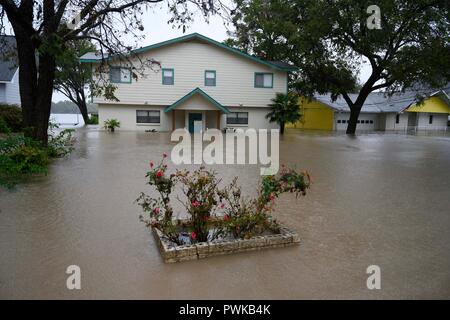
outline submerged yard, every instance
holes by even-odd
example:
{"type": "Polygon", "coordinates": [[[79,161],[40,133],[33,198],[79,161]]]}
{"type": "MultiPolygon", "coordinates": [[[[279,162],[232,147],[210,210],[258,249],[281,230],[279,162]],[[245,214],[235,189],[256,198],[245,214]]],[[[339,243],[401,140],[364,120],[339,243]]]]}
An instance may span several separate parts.
{"type": "MultiPolygon", "coordinates": [[[[413,136],[390,134],[362,134],[353,139],[343,135],[288,132],[280,143],[280,162],[301,169],[306,169],[313,175],[314,183],[306,198],[281,197],[274,214],[282,223],[299,232],[302,244],[293,247],[232,255],[168,265],[163,263],[152,235],[138,219],[140,208],[133,203],[140,191],[146,190],[144,176],[150,160],[158,160],[163,151],[170,154],[172,146],[166,133],[117,132],[112,134],[92,129],[78,129],[76,149],[67,159],[58,160],[51,165],[48,175],[19,186],[14,192],[0,190],[0,298],[147,298],[288,299],[321,298],[450,298],[450,169],[450,136],[413,136]],[[77,264],[81,269],[81,290],[69,291],[66,287],[66,267],[77,264]],[[378,265],[381,269],[381,290],[368,290],[366,286],[368,265],[378,265]]],[[[236,176],[249,194],[253,193],[259,177],[259,166],[232,165],[213,167],[226,182],[236,176]]]]}

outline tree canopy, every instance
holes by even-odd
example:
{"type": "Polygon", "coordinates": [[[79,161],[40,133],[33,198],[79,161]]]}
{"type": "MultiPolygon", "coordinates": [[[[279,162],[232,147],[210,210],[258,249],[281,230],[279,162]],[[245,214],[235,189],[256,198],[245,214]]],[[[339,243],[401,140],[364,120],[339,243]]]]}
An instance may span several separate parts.
{"type": "Polygon", "coordinates": [[[311,96],[317,93],[331,93],[333,99],[342,96],[350,107],[351,113],[347,133],[354,133],[360,111],[368,95],[373,91],[382,90],[390,94],[419,85],[437,88],[444,86],[450,79],[450,45],[449,2],[444,0],[381,0],[376,2],[380,12],[380,29],[370,27],[372,13],[369,9],[374,1],[356,0],[234,0],[236,5],[233,20],[236,30],[227,43],[269,60],[283,60],[294,64],[299,67],[299,71],[291,75],[290,86],[302,95],[311,96]],[[371,70],[369,76],[362,84],[358,81],[363,63],[369,63],[371,70]],[[357,92],[358,96],[355,101],[351,100],[348,94],[357,92]]]}

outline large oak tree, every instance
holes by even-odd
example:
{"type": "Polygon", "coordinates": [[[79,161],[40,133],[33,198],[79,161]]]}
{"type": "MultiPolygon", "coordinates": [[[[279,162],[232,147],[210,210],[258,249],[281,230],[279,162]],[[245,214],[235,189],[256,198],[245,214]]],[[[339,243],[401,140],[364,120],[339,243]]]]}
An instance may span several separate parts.
{"type": "Polygon", "coordinates": [[[342,95],[351,110],[347,133],[354,134],[361,109],[370,93],[377,90],[385,91],[390,94],[419,85],[437,88],[444,86],[450,80],[450,33],[449,14],[450,2],[446,0],[308,0],[234,0],[236,4],[233,20],[236,29],[227,43],[269,60],[283,60],[299,66],[299,71],[293,74],[290,85],[303,95],[310,96],[316,93],[331,93],[333,100],[342,95]],[[372,5],[377,5],[380,10],[380,29],[374,28],[373,11],[367,9],[372,5]],[[362,84],[357,81],[364,62],[370,65],[370,74],[362,84]],[[348,93],[358,93],[353,101],[348,93]]]}
{"type": "MultiPolygon", "coordinates": [[[[116,55],[126,57],[133,47],[128,45],[124,38],[135,37],[137,47],[143,31],[142,14],[146,8],[163,0],[0,0],[0,32],[4,34],[6,22],[10,22],[16,38],[19,63],[20,90],[21,102],[24,124],[29,128],[28,133],[31,137],[41,141],[46,145],[48,137],[48,127],[57,61],[61,54],[65,52],[67,44],[79,40],[87,40],[95,42],[100,52],[106,56],[116,55]]],[[[167,0],[172,16],[170,22],[183,25],[191,19],[194,11],[201,11],[205,16],[216,13],[225,8],[219,0],[167,0]]]]}

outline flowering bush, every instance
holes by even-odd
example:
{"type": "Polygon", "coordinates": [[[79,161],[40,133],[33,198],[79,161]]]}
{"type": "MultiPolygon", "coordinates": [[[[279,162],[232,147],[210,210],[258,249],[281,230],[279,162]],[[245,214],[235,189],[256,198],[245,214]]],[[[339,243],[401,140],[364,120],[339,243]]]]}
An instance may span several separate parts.
{"type": "Polygon", "coordinates": [[[258,196],[254,199],[243,197],[241,187],[237,185],[237,177],[228,185],[222,189],[218,188],[220,182],[214,171],[208,171],[203,167],[191,172],[184,170],[168,175],[165,160],[168,156],[164,154],[161,162],[157,165],[150,161],[150,170],[146,176],[149,180],[148,184],[155,187],[159,195],[156,199],[141,193],[136,202],[150,215],[146,220],[141,214],[140,219],[148,225],[157,228],[170,240],[177,244],[212,241],[221,237],[248,238],[266,232],[279,232],[279,225],[271,215],[275,201],[282,193],[289,192],[304,196],[311,183],[311,178],[307,172],[299,172],[283,167],[278,175],[264,177],[258,189],[258,196]],[[188,223],[182,225],[176,224],[172,218],[173,210],[170,204],[170,196],[176,184],[181,184],[185,199],[181,201],[189,215],[188,223]]]}

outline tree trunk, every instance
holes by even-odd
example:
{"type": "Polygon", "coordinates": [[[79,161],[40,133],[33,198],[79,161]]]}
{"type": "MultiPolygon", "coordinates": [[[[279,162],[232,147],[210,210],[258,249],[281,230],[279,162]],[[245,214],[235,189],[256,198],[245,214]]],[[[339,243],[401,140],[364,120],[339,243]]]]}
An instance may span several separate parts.
{"type": "Polygon", "coordinates": [[[86,100],[78,97],[77,100],[77,104],[82,115],[85,125],[87,125],[89,120],[88,112],[87,107],[86,100]]]}
{"type": "Polygon", "coordinates": [[[25,130],[25,135],[30,137],[47,145],[48,139],[48,124],[50,116],[51,104],[56,65],[54,56],[48,53],[42,52],[37,58],[37,44],[30,40],[29,34],[20,27],[15,27],[15,32],[19,62],[19,86],[23,119],[25,130]]]}
{"type": "Polygon", "coordinates": [[[354,106],[350,107],[350,117],[346,132],[346,134],[349,134],[354,135],[356,131],[357,123],[362,106],[360,106],[352,105],[354,106]]]}
{"type": "Polygon", "coordinates": [[[282,122],[280,124],[280,134],[283,135],[285,131],[285,124],[286,123],[282,122]]]}

